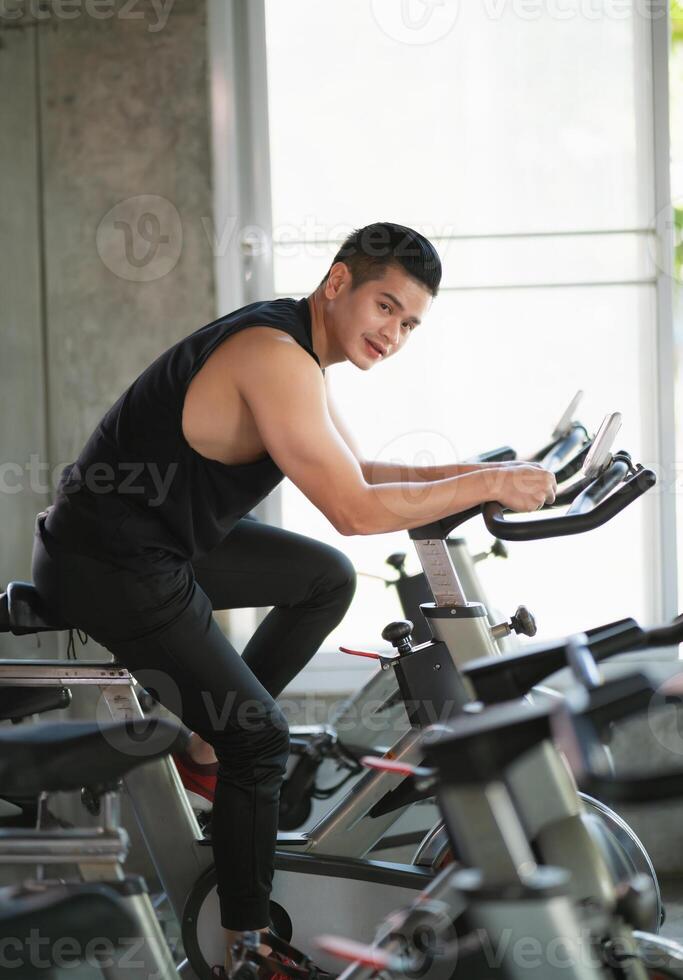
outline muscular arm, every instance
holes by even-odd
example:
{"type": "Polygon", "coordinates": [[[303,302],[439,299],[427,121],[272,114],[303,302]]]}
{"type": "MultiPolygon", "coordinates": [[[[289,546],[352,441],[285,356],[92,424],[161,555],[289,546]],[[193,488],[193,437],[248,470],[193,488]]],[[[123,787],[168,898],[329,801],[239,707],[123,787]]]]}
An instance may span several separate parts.
{"type": "Polygon", "coordinates": [[[498,478],[503,470],[495,468],[479,470],[432,481],[393,481],[376,485],[368,482],[359,461],[336,427],[328,409],[324,379],[313,359],[288,335],[269,327],[253,327],[241,334],[238,382],[241,394],[251,411],[266,449],[283,472],[343,535],[372,534],[412,528],[500,496],[501,488],[498,478]]]}
{"type": "Polygon", "coordinates": [[[364,465],[364,473],[367,482],[371,484],[381,484],[394,481],[401,482],[411,481],[418,482],[430,482],[493,468],[499,469],[509,463],[458,463],[424,466],[411,466],[386,462],[379,460],[365,460],[364,465]]]}

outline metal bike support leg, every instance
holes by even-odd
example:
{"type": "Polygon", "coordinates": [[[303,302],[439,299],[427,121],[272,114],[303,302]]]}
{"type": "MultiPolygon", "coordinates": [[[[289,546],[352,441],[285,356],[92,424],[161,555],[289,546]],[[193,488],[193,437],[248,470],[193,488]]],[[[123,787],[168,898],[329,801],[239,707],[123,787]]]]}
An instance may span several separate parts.
{"type": "Polygon", "coordinates": [[[147,980],[158,980],[176,980],[178,974],[166,942],[147,894],[131,896],[126,900],[131,913],[138,924],[139,933],[128,950],[124,950],[122,955],[115,957],[111,966],[99,966],[105,980],[147,980]]]}

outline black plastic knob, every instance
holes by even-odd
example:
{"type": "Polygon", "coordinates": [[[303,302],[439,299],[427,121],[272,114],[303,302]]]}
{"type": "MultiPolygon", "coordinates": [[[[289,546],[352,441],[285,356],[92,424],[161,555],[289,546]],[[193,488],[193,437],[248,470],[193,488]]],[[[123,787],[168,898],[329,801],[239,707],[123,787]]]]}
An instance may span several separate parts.
{"type": "Polygon", "coordinates": [[[510,620],[510,626],[515,633],[533,637],[537,631],[537,625],[534,616],[524,605],[520,605],[510,620]]]}
{"type": "Polygon", "coordinates": [[[504,542],[499,539],[495,539],[494,543],[491,548],[490,552],[492,556],[507,559],[509,556],[508,550],[504,542]]]}
{"type": "Polygon", "coordinates": [[[404,567],[406,558],[406,552],[400,552],[398,553],[393,553],[386,559],[386,563],[395,569],[399,574],[401,576],[405,575],[404,567]]]}
{"type": "Polygon", "coordinates": [[[401,653],[410,652],[411,648],[410,642],[410,638],[413,628],[413,623],[407,620],[390,622],[383,630],[381,635],[383,639],[389,642],[401,653]]]}

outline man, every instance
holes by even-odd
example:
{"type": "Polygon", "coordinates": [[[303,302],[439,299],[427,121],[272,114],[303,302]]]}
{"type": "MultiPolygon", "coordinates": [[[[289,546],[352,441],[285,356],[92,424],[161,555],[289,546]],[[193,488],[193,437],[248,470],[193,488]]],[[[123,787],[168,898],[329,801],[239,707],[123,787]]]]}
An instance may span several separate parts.
{"type": "Polygon", "coordinates": [[[197,764],[207,760],[207,747],[219,761],[211,828],[222,920],[228,947],[224,970],[231,968],[230,946],[244,931],[267,930],[280,789],[288,754],[288,726],[274,700],[346,614],[355,590],[354,568],[341,551],[306,537],[243,517],[287,475],[342,535],[373,534],[412,528],[491,499],[523,512],[554,500],[553,476],[539,466],[457,465],[411,468],[363,459],[328,398],[323,376],[327,366],[348,360],[364,372],[399,352],[422,322],[438,290],[442,269],[434,246],[413,229],[382,221],[356,231],[344,242],[322,282],[308,298],[255,302],[189,334],[154,361],[107,412],[74,464],[64,470],[54,505],[37,520],[32,577],[53,612],[89,633],[140,679],[155,671],[157,697],[197,735],[192,751],[197,764]],[[212,619],[212,609],[273,605],[240,657],[212,619]]]}

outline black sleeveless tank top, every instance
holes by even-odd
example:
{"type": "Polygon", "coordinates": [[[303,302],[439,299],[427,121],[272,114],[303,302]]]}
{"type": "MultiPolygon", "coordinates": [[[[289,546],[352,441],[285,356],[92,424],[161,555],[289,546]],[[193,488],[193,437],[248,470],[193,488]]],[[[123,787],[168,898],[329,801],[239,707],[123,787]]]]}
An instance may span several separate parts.
{"type": "Polygon", "coordinates": [[[195,560],[213,549],[245,514],[265,498],[283,478],[283,473],[268,454],[245,464],[225,464],[202,456],[189,446],[182,432],[182,408],[188,384],[214,349],[227,337],[251,325],[272,326],[290,335],[321,365],[312,347],[311,315],[307,300],[281,299],[250,304],[194,331],[164,352],[138,376],[102,418],[75,461],[63,470],[53,503],[44,522],[49,537],[65,550],[109,558],[128,566],[145,559],[195,560]]]}

